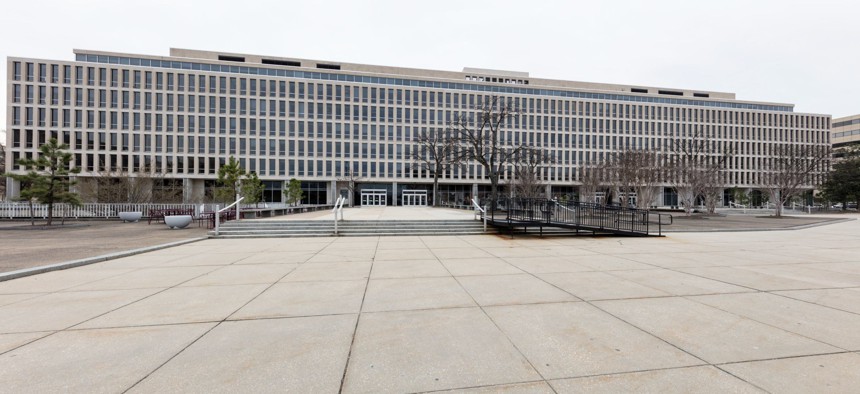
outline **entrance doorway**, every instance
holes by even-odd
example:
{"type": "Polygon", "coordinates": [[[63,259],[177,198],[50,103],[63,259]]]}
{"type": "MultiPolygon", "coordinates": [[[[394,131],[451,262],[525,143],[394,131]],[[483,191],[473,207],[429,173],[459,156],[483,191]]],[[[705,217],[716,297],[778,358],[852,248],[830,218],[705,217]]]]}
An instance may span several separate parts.
{"type": "Polygon", "coordinates": [[[365,189],[361,191],[361,206],[387,206],[387,190],[383,189],[365,189]]]}
{"type": "Polygon", "coordinates": [[[427,206],[427,190],[403,190],[402,195],[402,206],[427,206]]]}

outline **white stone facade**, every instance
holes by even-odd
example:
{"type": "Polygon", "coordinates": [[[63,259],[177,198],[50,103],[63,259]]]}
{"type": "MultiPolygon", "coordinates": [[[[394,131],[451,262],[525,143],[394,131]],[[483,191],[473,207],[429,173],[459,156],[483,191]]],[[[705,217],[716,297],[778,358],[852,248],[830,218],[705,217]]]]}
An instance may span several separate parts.
{"type": "MultiPolygon", "coordinates": [[[[12,161],[36,154],[39,146],[53,136],[69,145],[83,177],[116,170],[132,173],[147,167],[183,182],[187,201],[200,198],[207,181],[215,180],[218,167],[230,156],[235,156],[246,170],[257,172],[262,180],[275,183],[294,178],[313,183],[321,199],[330,203],[346,186],[340,180],[349,172],[360,174],[368,188],[387,187],[392,203],[398,203],[401,191],[432,184],[432,175],[415,169],[410,154],[415,134],[430,128],[442,128],[459,113],[473,111],[474,105],[492,95],[510,99],[520,108],[520,115],[504,128],[505,143],[535,145],[550,151],[557,160],[543,175],[552,190],[568,190],[579,184],[577,167],[600,161],[611,152],[629,148],[644,148],[667,152],[671,139],[702,132],[733,151],[726,173],[726,185],[754,189],[760,177],[760,164],[771,144],[830,144],[830,115],[793,113],[793,105],[736,100],[732,93],[550,80],[529,77],[528,73],[473,69],[455,72],[173,49],[168,57],[75,50],[76,61],[45,60],[15,57],[7,58],[7,169],[16,170],[12,161]]],[[[439,183],[467,194],[478,194],[488,182],[480,166],[470,162],[444,174],[439,183]]],[[[17,192],[18,185],[10,182],[10,195],[17,192]]],[[[281,199],[276,191],[269,199],[281,199]]]]}

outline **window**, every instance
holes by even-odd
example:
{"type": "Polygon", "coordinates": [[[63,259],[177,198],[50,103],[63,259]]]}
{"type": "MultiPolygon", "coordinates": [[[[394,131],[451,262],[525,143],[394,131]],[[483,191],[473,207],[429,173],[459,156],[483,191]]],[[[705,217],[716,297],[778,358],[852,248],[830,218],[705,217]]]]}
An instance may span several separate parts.
{"type": "Polygon", "coordinates": [[[13,80],[19,81],[21,78],[21,63],[16,61],[17,62],[13,62],[13,80]]]}

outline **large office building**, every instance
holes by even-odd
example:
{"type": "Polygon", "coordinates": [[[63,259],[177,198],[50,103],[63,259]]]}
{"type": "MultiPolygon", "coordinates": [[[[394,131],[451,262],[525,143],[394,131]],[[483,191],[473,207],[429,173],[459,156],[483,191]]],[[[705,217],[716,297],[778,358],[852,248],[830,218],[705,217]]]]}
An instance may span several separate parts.
{"type": "Polygon", "coordinates": [[[832,125],[832,144],[834,151],[834,156],[837,160],[845,155],[848,150],[856,151],[860,149],[860,114],[838,118],[834,118],[832,125]]]}
{"type": "MultiPolygon", "coordinates": [[[[613,152],[628,149],[649,149],[666,153],[672,139],[702,134],[731,152],[724,176],[727,187],[758,188],[768,151],[775,144],[830,145],[830,116],[794,112],[793,105],[738,100],[733,93],[543,79],[521,72],[467,68],[456,72],[181,49],[171,49],[169,57],[76,50],[74,61],[8,57],[7,96],[7,168],[19,172],[13,161],[38,154],[38,147],[52,137],[69,144],[81,182],[103,173],[136,173],[142,169],[164,175],[162,181],[181,186],[185,201],[198,202],[210,196],[220,166],[233,155],[245,170],[256,172],[266,185],[265,200],[281,201],[284,182],[294,177],[302,182],[306,203],[331,203],[337,195],[345,194],[350,180],[354,180],[356,204],[412,205],[426,203],[433,177],[412,160],[416,136],[428,130],[443,129],[458,115],[475,111],[476,105],[495,96],[514,103],[519,113],[503,126],[502,145],[528,145],[544,149],[555,158],[541,173],[549,195],[576,195],[581,180],[579,168],[605,160],[613,152]]],[[[486,172],[472,161],[444,171],[440,180],[441,204],[461,205],[490,191],[486,172]]],[[[678,205],[668,182],[652,205],[678,205]]],[[[9,180],[9,193],[14,196],[21,186],[9,180]]],[[[502,185],[510,178],[510,171],[502,175],[502,185]]]]}

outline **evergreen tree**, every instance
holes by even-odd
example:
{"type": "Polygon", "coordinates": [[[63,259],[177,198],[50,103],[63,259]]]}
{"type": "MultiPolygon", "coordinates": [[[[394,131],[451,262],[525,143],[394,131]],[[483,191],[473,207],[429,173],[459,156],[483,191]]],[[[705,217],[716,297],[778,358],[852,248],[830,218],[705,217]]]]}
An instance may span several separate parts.
{"type": "Polygon", "coordinates": [[[242,177],[246,175],[244,171],[240,166],[238,161],[232,155],[225,164],[219,167],[217,183],[222,187],[218,189],[215,196],[217,200],[226,203],[232,203],[240,193],[241,187],[241,183],[242,177]]]}
{"type": "Polygon", "coordinates": [[[822,190],[827,199],[834,202],[841,202],[843,211],[847,206],[847,202],[860,200],[860,158],[849,158],[841,161],[833,165],[833,169],[823,186],[822,190]]]}
{"type": "Polygon", "coordinates": [[[249,172],[245,178],[241,180],[241,193],[244,198],[243,203],[250,204],[255,204],[261,201],[265,186],[258,176],[255,172],[249,172]]]}
{"type": "Polygon", "coordinates": [[[80,168],[70,168],[69,165],[72,159],[72,154],[65,151],[69,145],[59,143],[54,137],[40,147],[40,155],[34,159],[18,159],[17,164],[26,168],[27,174],[7,174],[21,183],[21,199],[30,200],[34,199],[48,205],[47,226],[52,224],[54,203],[65,203],[77,206],[81,205],[80,197],[69,189],[77,183],[71,180],[71,174],[76,174],[80,172],[80,168]]]}
{"type": "Polygon", "coordinates": [[[285,192],[288,204],[295,205],[301,202],[303,195],[303,191],[301,188],[301,182],[293,177],[288,183],[285,192]]]}

